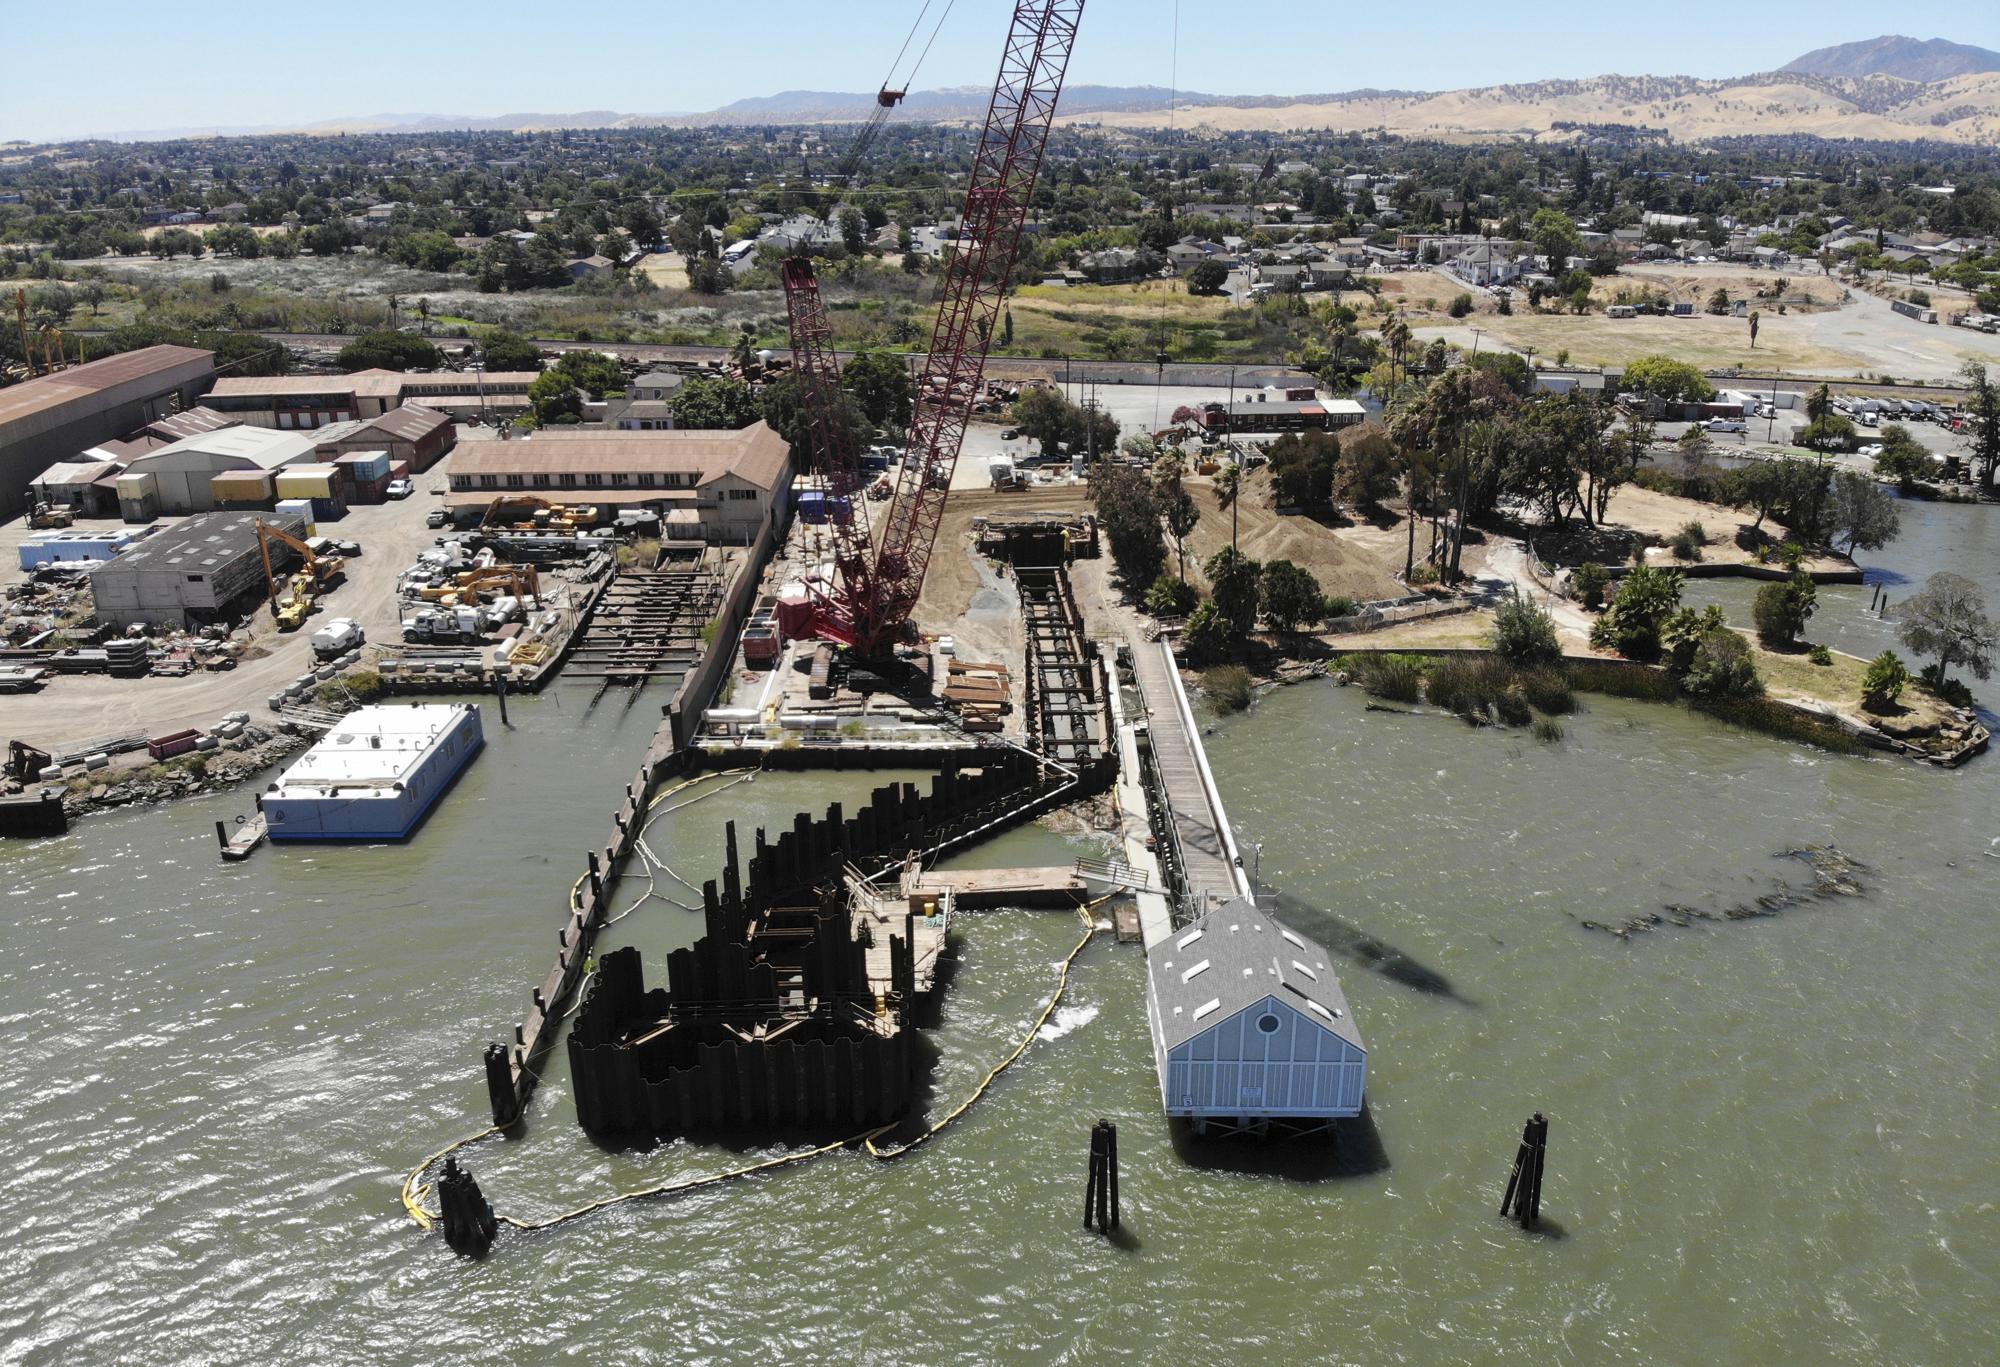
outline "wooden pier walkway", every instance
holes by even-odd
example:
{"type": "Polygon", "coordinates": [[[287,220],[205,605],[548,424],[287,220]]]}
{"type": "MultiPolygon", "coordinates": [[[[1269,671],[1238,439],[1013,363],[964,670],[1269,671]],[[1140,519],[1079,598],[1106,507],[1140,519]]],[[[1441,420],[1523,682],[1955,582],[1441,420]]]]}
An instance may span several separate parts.
{"type": "Polygon", "coordinates": [[[1167,805],[1173,850],[1160,852],[1178,862],[1185,898],[1192,913],[1252,892],[1248,876],[1243,869],[1221,803],[1209,776],[1195,723],[1171,648],[1165,640],[1150,642],[1135,639],[1130,643],[1135,677],[1144,700],[1154,768],[1167,805]]]}

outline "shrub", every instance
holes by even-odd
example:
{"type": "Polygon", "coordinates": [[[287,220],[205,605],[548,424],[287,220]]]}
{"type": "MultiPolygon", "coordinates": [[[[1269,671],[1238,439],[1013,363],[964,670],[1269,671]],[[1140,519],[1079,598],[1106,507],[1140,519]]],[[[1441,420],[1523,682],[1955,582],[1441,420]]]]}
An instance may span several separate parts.
{"type": "Polygon", "coordinates": [[[1424,564],[1414,567],[1408,577],[1407,583],[1414,588],[1427,587],[1437,584],[1439,580],[1439,572],[1434,565],[1424,564]]]}
{"type": "Polygon", "coordinates": [[[1800,543],[1794,540],[1787,540],[1777,548],[1776,557],[1789,571],[1797,572],[1806,556],[1806,548],[1800,543]]]}
{"type": "Polygon", "coordinates": [[[1680,572],[1641,565],[1632,569],[1621,581],[1609,608],[1593,627],[1591,641],[1594,646],[1615,650],[1628,658],[1649,662],[1658,659],[1662,646],[1662,631],[1678,606],[1682,582],[1680,572]]]}
{"type": "Polygon", "coordinates": [[[1520,597],[1518,592],[1511,600],[1502,604],[1496,612],[1492,647],[1501,658],[1516,666],[1527,666],[1550,663],[1560,658],[1561,650],[1552,615],[1539,606],[1520,597]]]}
{"type": "Polygon", "coordinates": [[[1191,615],[1181,637],[1184,651],[1191,661],[1199,663],[1220,659],[1229,654],[1230,636],[1228,625],[1211,599],[1199,604],[1191,615]]]}
{"type": "Polygon", "coordinates": [[[1249,672],[1240,665],[1217,665],[1206,670],[1201,677],[1201,690],[1219,706],[1230,711],[1241,711],[1248,707],[1253,694],[1253,684],[1249,672]]]}
{"type": "Polygon", "coordinates": [[[1543,743],[1559,743],[1564,737],[1564,728],[1560,722],[1551,717],[1539,717],[1532,723],[1532,731],[1535,737],[1543,743]]]}
{"type": "Polygon", "coordinates": [[[1355,656],[1352,667],[1356,679],[1366,691],[1377,696],[1405,703],[1417,703],[1425,659],[1421,655],[1391,654],[1355,656]]]}
{"type": "Polygon", "coordinates": [[[1901,694],[1911,681],[1911,673],[1894,651],[1886,650],[1870,662],[1862,683],[1863,706],[1868,711],[1880,713],[1887,712],[1896,705],[1901,694]]]}
{"type": "Polygon", "coordinates": [[[1526,701],[1539,711],[1552,715],[1566,714],[1572,711],[1575,705],[1569,682],[1560,670],[1553,668],[1539,668],[1523,671],[1517,677],[1517,683],[1526,701]]]}
{"type": "Polygon", "coordinates": [[[1702,524],[1698,521],[1686,523],[1671,539],[1669,545],[1675,557],[1680,560],[1691,561],[1702,559],[1702,549],[1708,542],[1708,537],[1702,524]]]}
{"type": "Polygon", "coordinates": [[[1329,595],[1325,600],[1322,611],[1322,620],[1328,621],[1354,615],[1359,611],[1360,605],[1356,599],[1345,595],[1329,595]]]}
{"type": "Polygon", "coordinates": [[[1795,574],[1786,581],[1764,585],[1757,594],[1753,606],[1753,620],[1760,638],[1768,646],[1781,646],[1795,641],[1816,609],[1816,589],[1811,578],[1801,574],[1795,574]]]}
{"type": "Polygon", "coordinates": [[[1517,683],[1500,693],[1494,701],[1495,708],[1501,720],[1508,725],[1517,726],[1527,725],[1535,718],[1521,686],[1517,683]]]}
{"type": "Polygon", "coordinates": [[[1832,654],[1829,648],[1822,644],[1813,644],[1808,651],[1808,658],[1813,665],[1825,667],[1831,666],[1833,662],[1832,654]]]}
{"type": "Polygon", "coordinates": [[[1464,318],[1472,312],[1474,307],[1474,302],[1470,293],[1461,293],[1453,298],[1448,308],[1448,314],[1452,319],[1464,318]]]}
{"type": "Polygon", "coordinates": [[[1156,617],[1174,617],[1185,616],[1195,610],[1200,598],[1199,590],[1195,586],[1163,572],[1148,589],[1144,601],[1145,611],[1156,617]]]}
{"type": "Polygon", "coordinates": [[[1630,668],[1608,661],[1573,661],[1565,661],[1564,672],[1571,687],[1576,690],[1651,701],[1670,701],[1678,696],[1679,689],[1672,674],[1662,670],[1630,668]]]}
{"type": "Polygon", "coordinates": [[[1734,631],[1725,628],[1705,632],[1682,679],[1682,688],[1692,696],[1708,699],[1728,699],[1752,696],[1763,690],[1747,641],[1734,631]]]}
{"type": "Polygon", "coordinates": [[[1605,603],[1605,592],[1611,581],[1611,577],[1606,567],[1598,562],[1587,562],[1573,572],[1571,586],[1579,601],[1584,607],[1592,611],[1601,610],[1605,603]]]}

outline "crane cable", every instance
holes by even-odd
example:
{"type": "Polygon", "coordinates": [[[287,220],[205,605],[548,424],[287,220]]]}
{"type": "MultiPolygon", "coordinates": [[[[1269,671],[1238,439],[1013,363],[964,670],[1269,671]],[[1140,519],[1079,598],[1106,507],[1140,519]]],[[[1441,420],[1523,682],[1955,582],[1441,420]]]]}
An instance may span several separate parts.
{"type": "MultiPolygon", "coordinates": [[[[1170,64],[1170,87],[1166,143],[1169,156],[1170,178],[1174,171],[1171,151],[1178,94],[1178,44],[1180,24],[1180,0],[1174,0],[1170,64]]],[[[1167,350],[1168,332],[1167,323],[1169,295],[1171,291],[1163,292],[1161,301],[1160,342],[1158,353],[1164,355],[1167,350]]],[[[1152,429],[1157,433],[1160,429],[1161,385],[1156,384],[1152,429]]],[[[1167,192],[1170,202],[1176,186],[1170,183],[1167,192]]]]}
{"type": "MultiPolygon", "coordinates": [[[[1091,921],[1088,912],[1120,895],[1115,890],[1078,908],[1086,926],[1082,935],[1061,963],[1053,991],[1023,1038],[985,1076],[965,1100],[911,1140],[890,1149],[875,1143],[895,1125],[881,1125],[847,1138],[724,1171],[607,1196],[540,1220],[525,1220],[497,1213],[495,1219],[525,1233],[549,1229],[624,1202],[680,1195],[805,1162],[858,1145],[877,1161],[892,1162],[923,1146],[961,1118],[991,1089],[994,1082],[1020,1059],[1051,1018],[1065,996],[1074,963],[1103,927],[1091,921]]],[[[452,1153],[502,1133],[520,1123],[523,1114],[502,1125],[498,1124],[456,1141],[423,1160],[404,1180],[401,1195],[405,1212],[424,1230],[434,1229],[442,1213],[425,1205],[435,1185],[421,1181],[425,1172],[452,1153]]]]}

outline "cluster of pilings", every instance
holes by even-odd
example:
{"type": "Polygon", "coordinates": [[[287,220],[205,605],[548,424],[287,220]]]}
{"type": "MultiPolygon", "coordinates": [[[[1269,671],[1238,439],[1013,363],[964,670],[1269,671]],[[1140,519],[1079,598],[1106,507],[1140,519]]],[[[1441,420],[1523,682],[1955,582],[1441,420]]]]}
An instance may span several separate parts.
{"type": "Polygon", "coordinates": [[[1076,774],[1013,748],[977,750],[977,767],[949,762],[924,792],[915,784],[885,784],[850,818],[836,802],[818,820],[803,812],[773,841],[761,827],[741,873],[734,823],[727,825],[722,876],[703,885],[705,933],[696,944],[668,956],[668,985],[647,991],[636,949],[605,954],[574,1022],[568,1043],[579,1119],[594,1134],[661,1134],[763,1126],[785,1130],[888,1122],[907,1110],[913,1069],[910,1018],[916,994],[912,927],[890,939],[891,980],[885,987],[868,981],[866,955],[841,896],[844,868],[900,862],[911,850],[931,855],[1022,821],[1060,802],[1101,790],[1115,778],[1115,756],[1099,756],[1076,774]]]}
{"type": "Polygon", "coordinates": [[[490,1247],[497,1233],[497,1220],[475,1179],[454,1160],[448,1157],[437,1183],[441,1209],[440,1221],[447,1242],[454,1251],[467,1256],[481,1257],[490,1247]]]}
{"type": "Polygon", "coordinates": [[[852,833],[836,805],[821,822],[805,818],[773,847],[757,832],[764,863],[753,860],[747,889],[739,872],[735,823],[726,825],[723,878],[703,885],[705,934],[693,945],[668,955],[668,987],[646,990],[639,950],[628,947],[604,955],[568,1037],[572,1079],[580,1124],[601,1135],[662,1135],[763,1126],[783,1130],[885,1123],[906,1110],[912,1074],[910,1013],[917,990],[908,913],[901,936],[890,936],[891,981],[879,993],[868,977],[867,948],[857,939],[837,879],[816,888],[808,869],[838,868],[844,858],[833,837],[852,833]]]}

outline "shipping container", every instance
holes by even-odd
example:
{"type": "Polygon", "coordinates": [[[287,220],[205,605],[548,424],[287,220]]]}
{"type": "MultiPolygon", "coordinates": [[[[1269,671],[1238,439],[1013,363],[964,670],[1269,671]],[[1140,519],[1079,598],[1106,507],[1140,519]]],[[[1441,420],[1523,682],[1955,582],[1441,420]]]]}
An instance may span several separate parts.
{"type": "Polygon", "coordinates": [[[308,464],[281,468],[276,475],[275,487],[277,495],[284,499],[330,499],[336,496],[338,489],[338,472],[336,466],[325,464],[308,464]]]}
{"type": "Polygon", "coordinates": [[[383,481],[389,477],[390,460],[387,451],[352,452],[337,457],[334,463],[341,471],[343,479],[359,484],[383,481]]]}
{"type": "Polygon", "coordinates": [[[314,523],[336,521],[343,517],[347,510],[347,504],[337,495],[321,498],[315,498],[310,501],[314,523]]]}

